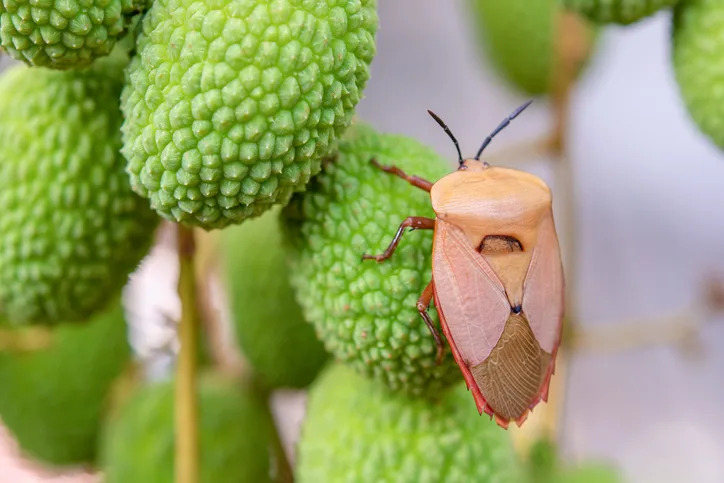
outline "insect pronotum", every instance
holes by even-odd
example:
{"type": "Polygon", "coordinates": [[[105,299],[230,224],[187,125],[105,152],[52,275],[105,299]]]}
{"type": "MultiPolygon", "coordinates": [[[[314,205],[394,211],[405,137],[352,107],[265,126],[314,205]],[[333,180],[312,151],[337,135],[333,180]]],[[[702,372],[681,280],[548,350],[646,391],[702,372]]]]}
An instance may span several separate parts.
{"type": "Polygon", "coordinates": [[[381,255],[363,255],[363,259],[386,260],[393,254],[406,228],[434,230],[432,278],[417,302],[417,309],[436,340],[438,364],[444,352],[443,342],[427,310],[433,298],[438,312],[441,326],[479,411],[494,417],[500,426],[507,427],[511,419],[521,425],[532,408],[541,400],[547,401],[548,389],[560,340],[564,302],[564,279],[559,247],[553,219],[550,190],[539,177],[517,170],[491,166],[479,158],[492,139],[529,105],[530,101],[515,110],[485,139],[474,158],[463,159],[457,140],[444,122],[432,112],[428,112],[450,137],[457,150],[459,165],[457,170],[434,183],[405,173],[397,167],[380,165],[373,158],[372,163],[384,171],[402,178],[411,184],[430,193],[435,218],[410,216],[402,222],[387,249],[381,255]]]}

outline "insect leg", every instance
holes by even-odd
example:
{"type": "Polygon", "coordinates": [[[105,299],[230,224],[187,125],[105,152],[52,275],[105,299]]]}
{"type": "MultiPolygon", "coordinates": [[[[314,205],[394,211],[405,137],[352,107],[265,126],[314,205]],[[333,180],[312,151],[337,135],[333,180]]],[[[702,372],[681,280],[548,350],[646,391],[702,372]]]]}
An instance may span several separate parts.
{"type": "Polygon", "coordinates": [[[391,166],[381,165],[373,158],[370,162],[375,166],[380,169],[387,173],[395,175],[405,180],[412,185],[428,192],[431,190],[433,183],[417,176],[412,176],[408,175],[403,171],[395,166],[391,166]]]}
{"type": "Polygon", "coordinates": [[[440,366],[444,352],[444,346],[441,337],[428,313],[429,306],[433,297],[434,287],[433,281],[430,282],[423,291],[417,302],[417,309],[431,333],[435,341],[437,347],[436,364],[440,366]]]}
{"type": "Polygon", "coordinates": [[[400,225],[392,241],[382,255],[372,255],[362,254],[362,260],[374,259],[379,262],[389,259],[396,249],[406,228],[410,227],[413,229],[434,229],[435,219],[424,217],[407,217],[400,225]]]}

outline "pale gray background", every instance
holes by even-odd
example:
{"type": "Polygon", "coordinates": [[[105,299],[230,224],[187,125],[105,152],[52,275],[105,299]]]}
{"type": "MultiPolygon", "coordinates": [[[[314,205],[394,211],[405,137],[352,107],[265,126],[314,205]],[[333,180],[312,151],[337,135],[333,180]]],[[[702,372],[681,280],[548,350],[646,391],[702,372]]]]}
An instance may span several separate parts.
{"type": "MultiPolygon", "coordinates": [[[[695,316],[703,276],[724,272],[724,157],[691,124],[679,99],[669,60],[669,13],[665,13],[628,28],[610,28],[601,36],[596,55],[574,94],[569,148],[575,165],[579,233],[577,241],[582,257],[576,272],[584,325],[599,327],[638,318],[663,317],[682,312],[695,316]]],[[[569,459],[606,458],[620,465],[631,482],[724,482],[724,389],[721,381],[724,368],[724,319],[712,317],[702,331],[702,346],[693,359],[670,347],[577,354],[572,363],[562,435],[562,449],[569,459]]],[[[452,160],[455,154],[450,141],[424,112],[430,107],[449,122],[467,154],[472,153],[486,134],[525,97],[510,89],[481,58],[463,1],[399,0],[380,2],[381,31],[372,78],[357,113],[382,131],[408,134],[422,140],[452,160]]],[[[549,129],[549,106],[545,100],[539,100],[491,146],[491,153],[518,140],[541,136],[549,129]]],[[[156,273],[153,278],[162,298],[173,298],[173,280],[164,289],[156,273]]],[[[550,179],[550,170],[540,163],[530,166],[550,179]]],[[[0,58],[0,70],[8,59],[0,58]]],[[[162,266],[174,264],[170,257],[162,266]]]]}

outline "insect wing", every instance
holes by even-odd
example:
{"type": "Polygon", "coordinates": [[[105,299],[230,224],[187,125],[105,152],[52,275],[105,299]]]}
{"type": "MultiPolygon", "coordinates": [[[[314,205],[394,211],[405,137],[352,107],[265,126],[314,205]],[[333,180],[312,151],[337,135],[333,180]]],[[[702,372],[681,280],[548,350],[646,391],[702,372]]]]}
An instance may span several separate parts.
{"type": "Polygon", "coordinates": [[[564,278],[558,241],[555,230],[552,214],[549,212],[545,219],[540,223],[538,241],[524,282],[523,309],[528,319],[531,329],[542,349],[548,353],[554,355],[560,342],[561,331],[564,308],[564,278]]]}
{"type": "Polygon", "coordinates": [[[435,304],[439,312],[443,330],[450,344],[457,362],[474,396],[479,412],[485,411],[485,400],[471,372],[471,367],[478,365],[488,357],[500,338],[510,311],[510,307],[503,286],[491,268],[483,258],[471,248],[462,230],[438,218],[436,222],[435,239],[433,250],[433,278],[435,290],[435,304]]]}

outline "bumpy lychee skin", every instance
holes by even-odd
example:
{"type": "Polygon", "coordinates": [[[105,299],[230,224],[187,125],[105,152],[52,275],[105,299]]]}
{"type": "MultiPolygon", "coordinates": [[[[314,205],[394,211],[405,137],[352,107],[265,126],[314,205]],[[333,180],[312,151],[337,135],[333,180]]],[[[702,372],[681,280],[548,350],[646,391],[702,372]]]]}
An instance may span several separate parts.
{"type": "MultiPolygon", "coordinates": [[[[271,428],[269,419],[259,401],[237,381],[227,380],[216,374],[203,374],[198,383],[199,421],[200,483],[270,483],[270,464],[271,428]]],[[[174,483],[174,386],[172,382],[163,382],[139,388],[110,420],[101,439],[100,455],[106,483],[150,482],[174,483]]]]}
{"type": "MultiPolygon", "coordinates": [[[[504,78],[517,89],[531,95],[545,95],[551,92],[555,83],[555,75],[559,68],[557,64],[557,30],[561,24],[561,8],[559,0],[509,0],[501,1],[479,0],[468,0],[471,10],[471,18],[475,34],[479,38],[487,59],[504,78]]],[[[582,41],[590,45],[583,45],[579,54],[580,69],[584,66],[590,54],[595,34],[594,29],[584,19],[576,18],[582,41]]]]}
{"type": "Polygon", "coordinates": [[[562,0],[563,5],[568,9],[579,13],[596,22],[607,23],[630,24],[651,15],[660,10],[677,4],[680,0],[562,0]]]}
{"type": "Polygon", "coordinates": [[[100,60],[89,69],[70,71],[58,71],[20,66],[5,73],[0,79],[0,247],[0,312],[14,322],[54,323],[58,321],[81,320],[102,307],[118,292],[149,246],[158,218],[148,207],[147,202],[132,192],[121,153],[119,100],[126,56],[115,54],[100,60]]]}
{"type": "Polygon", "coordinates": [[[310,177],[320,170],[320,158],[328,153],[349,123],[369,75],[369,67],[375,51],[374,35],[377,28],[376,0],[334,0],[319,2],[288,0],[235,1],[157,0],[144,18],[137,44],[138,54],[128,67],[128,85],[124,91],[122,105],[126,120],[123,127],[125,153],[133,189],[150,199],[151,206],[166,218],[206,228],[220,228],[260,214],[275,203],[285,204],[294,192],[303,189],[310,177]]]}
{"type": "Polygon", "coordinates": [[[146,0],[0,0],[0,46],[13,57],[30,65],[62,69],[75,68],[88,65],[96,58],[108,55],[118,39],[126,33],[131,17],[144,9],[146,0]]]}
{"type": "Polygon", "coordinates": [[[509,433],[500,429],[486,417],[479,416],[471,398],[463,385],[441,395],[440,400],[433,402],[388,391],[378,383],[361,377],[344,366],[336,366],[323,373],[311,388],[307,414],[298,448],[297,480],[301,483],[394,481],[402,483],[451,482],[523,482],[514,453],[509,433]]]}
{"type": "Polygon", "coordinates": [[[282,236],[279,224],[279,210],[275,208],[256,219],[249,220],[238,226],[228,227],[221,232],[224,271],[236,336],[245,357],[259,377],[269,386],[306,387],[315,377],[327,359],[327,354],[321,342],[317,339],[313,326],[305,321],[290,284],[285,252],[282,246],[282,236]]]}
{"type": "MultiPolygon", "coordinates": [[[[406,171],[434,181],[451,170],[446,161],[414,140],[400,136],[378,134],[367,126],[356,126],[340,141],[338,154],[311,183],[307,191],[296,196],[285,210],[287,236],[290,246],[292,284],[307,320],[314,324],[327,349],[338,359],[350,364],[359,371],[384,381],[389,387],[417,394],[435,394],[441,387],[462,378],[448,349],[442,365],[435,365],[436,346],[432,337],[416,308],[416,301],[431,278],[432,232],[421,230],[406,234],[392,257],[383,263],[361,259],[362,253],[375,254],[384,252],[400,223],[408,216],[434,216],[428,194],[374,167],[369,160],[374,157],[382,164],[394,164],[406,171]]],[[[429,313],[437,317],[432,306],[429,313]]]]}
{"type": "Polygon", "coordinates": [[[673,21],[672,50],[674,70],[682,97],[691,117],[702,132],[711,138],[720,148],[724,149],[724,81],[719,68],[722,64],[722,54],[724,50],[724,2],[716,0],[688,0],[675,7],[673,21]]]}
{"type": "Polygon", "coordinates": [[[7,346],[0,349],[0,420],[13,433],[24,453],[37,459],[60,465],[90,463],[96,460],[97,442],[102,420],[108,405],[109,393],[114,382],[130,361],[130,351],[127,340],[123,312],[119,302],[114,302],[109,309],[95,316],[85,324],[63,324],[51,329],[47,337],[39,337],[37,329],[28,327],[2,328],[4,335],[12,334],[30,343],[26,348],[18,347],[14,349],[7,346]]]}

